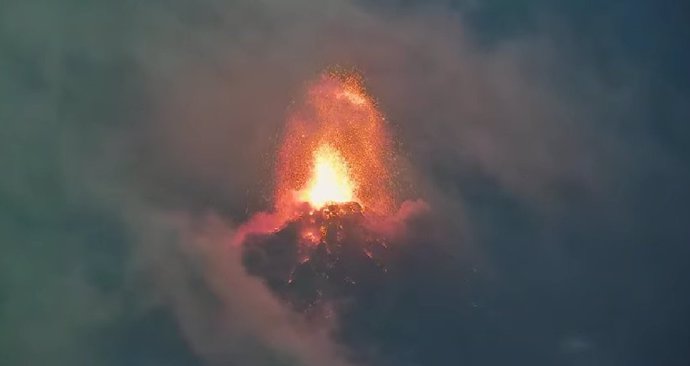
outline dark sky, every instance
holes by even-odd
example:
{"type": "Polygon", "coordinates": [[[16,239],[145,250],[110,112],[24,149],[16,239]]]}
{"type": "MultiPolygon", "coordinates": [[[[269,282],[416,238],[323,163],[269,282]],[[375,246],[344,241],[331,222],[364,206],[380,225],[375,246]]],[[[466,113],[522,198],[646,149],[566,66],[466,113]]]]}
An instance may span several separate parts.
{"type": "Polygon", "coordinates": [[[202,1],[4,0],[0,8],[0,365],[569,365],[578,366],[687,365],[690,360],[690,74],[690,7],[682,1],[570,1],[512,0],[422,1],[272,0],[202,1]],[[376,303],[363,303],[345,319],[304,330],[298,317],[276,301],[259,279],[246,274],[236,251],[227,247],[227,239],[251,214],[269,208],[273,154],[288,110],[314,76],[333,64],[358,67],[391,124],[407,165],[404,176],[407,197],[428,202],[434,225],[414,227],[402,250],[407,254],[376,303]]]}

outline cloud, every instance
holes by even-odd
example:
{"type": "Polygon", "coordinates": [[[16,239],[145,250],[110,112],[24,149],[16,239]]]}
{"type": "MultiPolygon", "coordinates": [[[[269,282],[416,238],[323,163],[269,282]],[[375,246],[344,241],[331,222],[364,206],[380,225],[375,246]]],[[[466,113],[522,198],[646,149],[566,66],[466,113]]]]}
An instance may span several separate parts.
{"type": "Polygon", "coordinates": [[[159,214],[151,213],[133,218],[133,225],[140,229],[139,266],[154,279],[154,292],[160,295],[161,299],[172,307],[186,338],[196,352],[212,365],[233,362],[256,365],[350,365],[345,356],[345,351],[329,339],[329,324],[322,324],[318,327],[305,323],[298,314],[293,313],[271,294],[260,279],[248,275],[241,263],[241,248],[231,243],[233,233],[223,221],[215,216],[196,220],[168,213],[159,214]]]}
{"type": "MultiPolygon", "coordinates": [[[[645,120],[651,114],[644,91],[651,84],[639,79],[610,83],[585,62],[591,57],[546,31],[480,44],[463,16],[442,6],[402,10],[391,6],[368,7],[353,1],[177,1],[128,4],[76,1],[60,5],[39,1],[9,1],[0,7],[0,68],[3,72],[0,88],[0,166],[3,172],[0,190],[2,241],[0,351],[13,364],[195,364],[346,364],[351,351],[365,349],[357,337],[377,342],[381,352],[400,362],[459,360],[455,342],[466,345],[474,358],[500,364],[488,345],[506,344],[506,354],[517,355],[560,334],[576,334],[603,353],[607,344],[584,333],[570,317],[542,320],[532,314],[546,296],[555,315],[577,312],[576,295],[582,295],[593,323],[611,306],[592,299],[593,283],[616,290],[616,272],[626,283],[664,283],[673,288],[674,271],[649,266],[638,238],[675,244],[688,234],[680,223],[688,178],[680,159],[649,133],[645,120]],[[259,280],[246,275],[236,250],[225,241],[249,215],[270,206],[273,155],[288,108],[314,76],[333,63],[360,68],[397,135],[407,164],[408,198],[424,197],[445,229],[429,238],[419,234],[409,248],[416,260],[392,285],[386,304],[360,315],[345,344],[331,337],[332,323],[314,330],[281,306],[259,280]],[[650,278],[640,278],[626,269],[610,270],[608,263],[619,262],[617,243],[627,240],[636,243],[626,260],[630,268],[649,268],[650,278]],[[416,317],[426,305],[409,298],[411,293],[430,301],[424,318],[416,317]],[[365,325],[385,318],[385,332],[365,325]],[[533,335],[524,341],[511,328],[533,335]]],[[[613,299],[627,317],[646,315],[645,301],[658,292],[651,290],[630,301],[628,294],[613,299]]],[[[673,104],[678,121],[686,116],[682,95],[673,104]]],[[[536,361],[561,360],[540,349],[536,361]]],[[[669,314],[681,314],[669,304],[669,314]]]]}

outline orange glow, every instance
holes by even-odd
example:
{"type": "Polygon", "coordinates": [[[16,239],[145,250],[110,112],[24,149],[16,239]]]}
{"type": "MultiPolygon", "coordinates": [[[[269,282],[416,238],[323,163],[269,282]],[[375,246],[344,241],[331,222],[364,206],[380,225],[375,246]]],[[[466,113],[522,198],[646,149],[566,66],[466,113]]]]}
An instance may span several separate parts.
{"type": "Polygon", "coordinates": [[[293,106],[286,125],[276,165],[275,205],[278,212],[293,207],[295,203],[307,203],[313,208],[318,209],[329,203],[357,202],[365,211],[380,214],[391,213],[395,206],[394,186],[395,181],[393,165],[395,158],[385,119],[378,109],[376,103],[365,90],[362,76],[353,72],[334,71],[325,73],[308,86],[305,97],[293,106]]]}
{"type": "Polygon", "coordinates": [[[355,187],[349,176],[349,170],[346,162],[340,153],[329,145],[322,145],[317,148],[314,154],[313,170],[312,175],[305,191],[303,191],[300,197],[301,200],[309,203],[313,208],[320,208],[329,203],[342,203],[355,201],[354,195],[355,187]]]}

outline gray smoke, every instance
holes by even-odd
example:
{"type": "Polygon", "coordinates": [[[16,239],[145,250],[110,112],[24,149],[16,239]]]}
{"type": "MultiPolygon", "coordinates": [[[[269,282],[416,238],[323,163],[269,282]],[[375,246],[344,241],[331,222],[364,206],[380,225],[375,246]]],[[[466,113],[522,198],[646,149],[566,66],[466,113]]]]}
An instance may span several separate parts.
{"type": "MultiPolygon", "coordinates": [[[[577,35],[545,21],[535,32],[482,41],[461,10],[444,5],[409,7],[338,0],[314,1],[62,1],[14,1],[0,3],[0,241],[0,364],[131,365],[356,365],[358,352],[373,353],[398,364],[442,364],[463,359],[450,349],[465,344],[470,364],[505,364],[487,345],[504,343],[506,355],[520,355],[554,340],[532,363],[623,364],[633,356],[619,354],[647,337],[621,336],[619,343],[611,343],[607,333],[628,334],[615,324],[601,333],[580,328],[577,315],[564,320],[556,315],[583,312],[587,325],[600,323],[609,310],[622,308],[618,322],[642,318],[642,324],[670,325],[688,299],[664,305],[660,318],[647,317],[654,298],[675,292],[681,267],[688,231],[679,222],[687,211],[688,162],[649,133],[649,88],[657,86],[633,63],[622,62],[611,78],[575,42],[577,35]],[[423,277],[434,264],[421,259],[415,274],[402,275],[390,300],[419,284],[433,311],[409,302],[386,315],[390,325],[378,339],[362,327],[373,349],[333,336],[341,327],[337,321],[310,325],[281,305],[259,279],[246,275],[238,249],[227,243],[235,228],[255,212],[270,208],[273,155],[288,108],[317,74],[335,64],[359,68],[398,137],[404,157],[407,198],[423,197],[445,229],[428,237],[436,258],[445,258],[439,273],[423,277]],[[659,242],[668,244],[666,272],[659,263],[643,269],[646,247],[659,242]],[[481,272],[481,282],[464,294],[448,295],[468,284],[464,272],[481,272]],[[610,301],[598,301],[594,284],[608,290],[629,289],[610,301]],[[554,312],[537,318],[528,310],[541,306],[554,312]],[[475,329],[488,329],[491,335],[471,337],[475,329]],[[411,323],[400,317],[428,313],[411,323]],[[435,336],[444,341],[424,343],[435,336]]],[[[690,115],[686,96],[676,94],[665,103],[673,130],[690,115]]],[[[378,315],[363,314],[360,318],[376,320],[378,315]]],[[[462,3],[468,13],[477,7],[462,3]]]]}

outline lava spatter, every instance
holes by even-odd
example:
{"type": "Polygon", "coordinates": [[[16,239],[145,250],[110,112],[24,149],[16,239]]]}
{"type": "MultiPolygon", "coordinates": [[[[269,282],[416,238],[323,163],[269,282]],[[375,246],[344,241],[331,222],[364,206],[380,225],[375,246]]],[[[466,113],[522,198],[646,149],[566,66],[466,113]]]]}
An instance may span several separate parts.
{"type": "Polygon", "coordinates": [[[329,72],[320,76],[309,88],[302,102],[295,106],[287,121],[281,146],[278,152],[276,167],[276,179],[274,201],[277,211],[289,211],[296,203],[305,202],[317,209],[329,203],[357,202],[368,212],[379,214],[391,214],[396,207],[394,154],[392,140],[387,128],[386,121],[375,102],[366,91],[361,75],[353,72],[329,72]]]}
{"type": "Polygon", "coordinates": [[[273,213],[256,216],[246,225],[239,228],[235,242],[243,244],[245,266],[250,274],[261,277],[272,290],[295,309],[308,314],[318,314],[345,300],[374,291],[388,272],[387,258],[391,253],[390,225],[380,224],[398,220],[398,198],[395,190],[396,180],[395,154],[386,121],[374,100],[365,89],[362,77],[358,73],[338,71],[324,73],[310,85],[302,101],[292,108],[276,158],[276,176],[273,213]]]}

